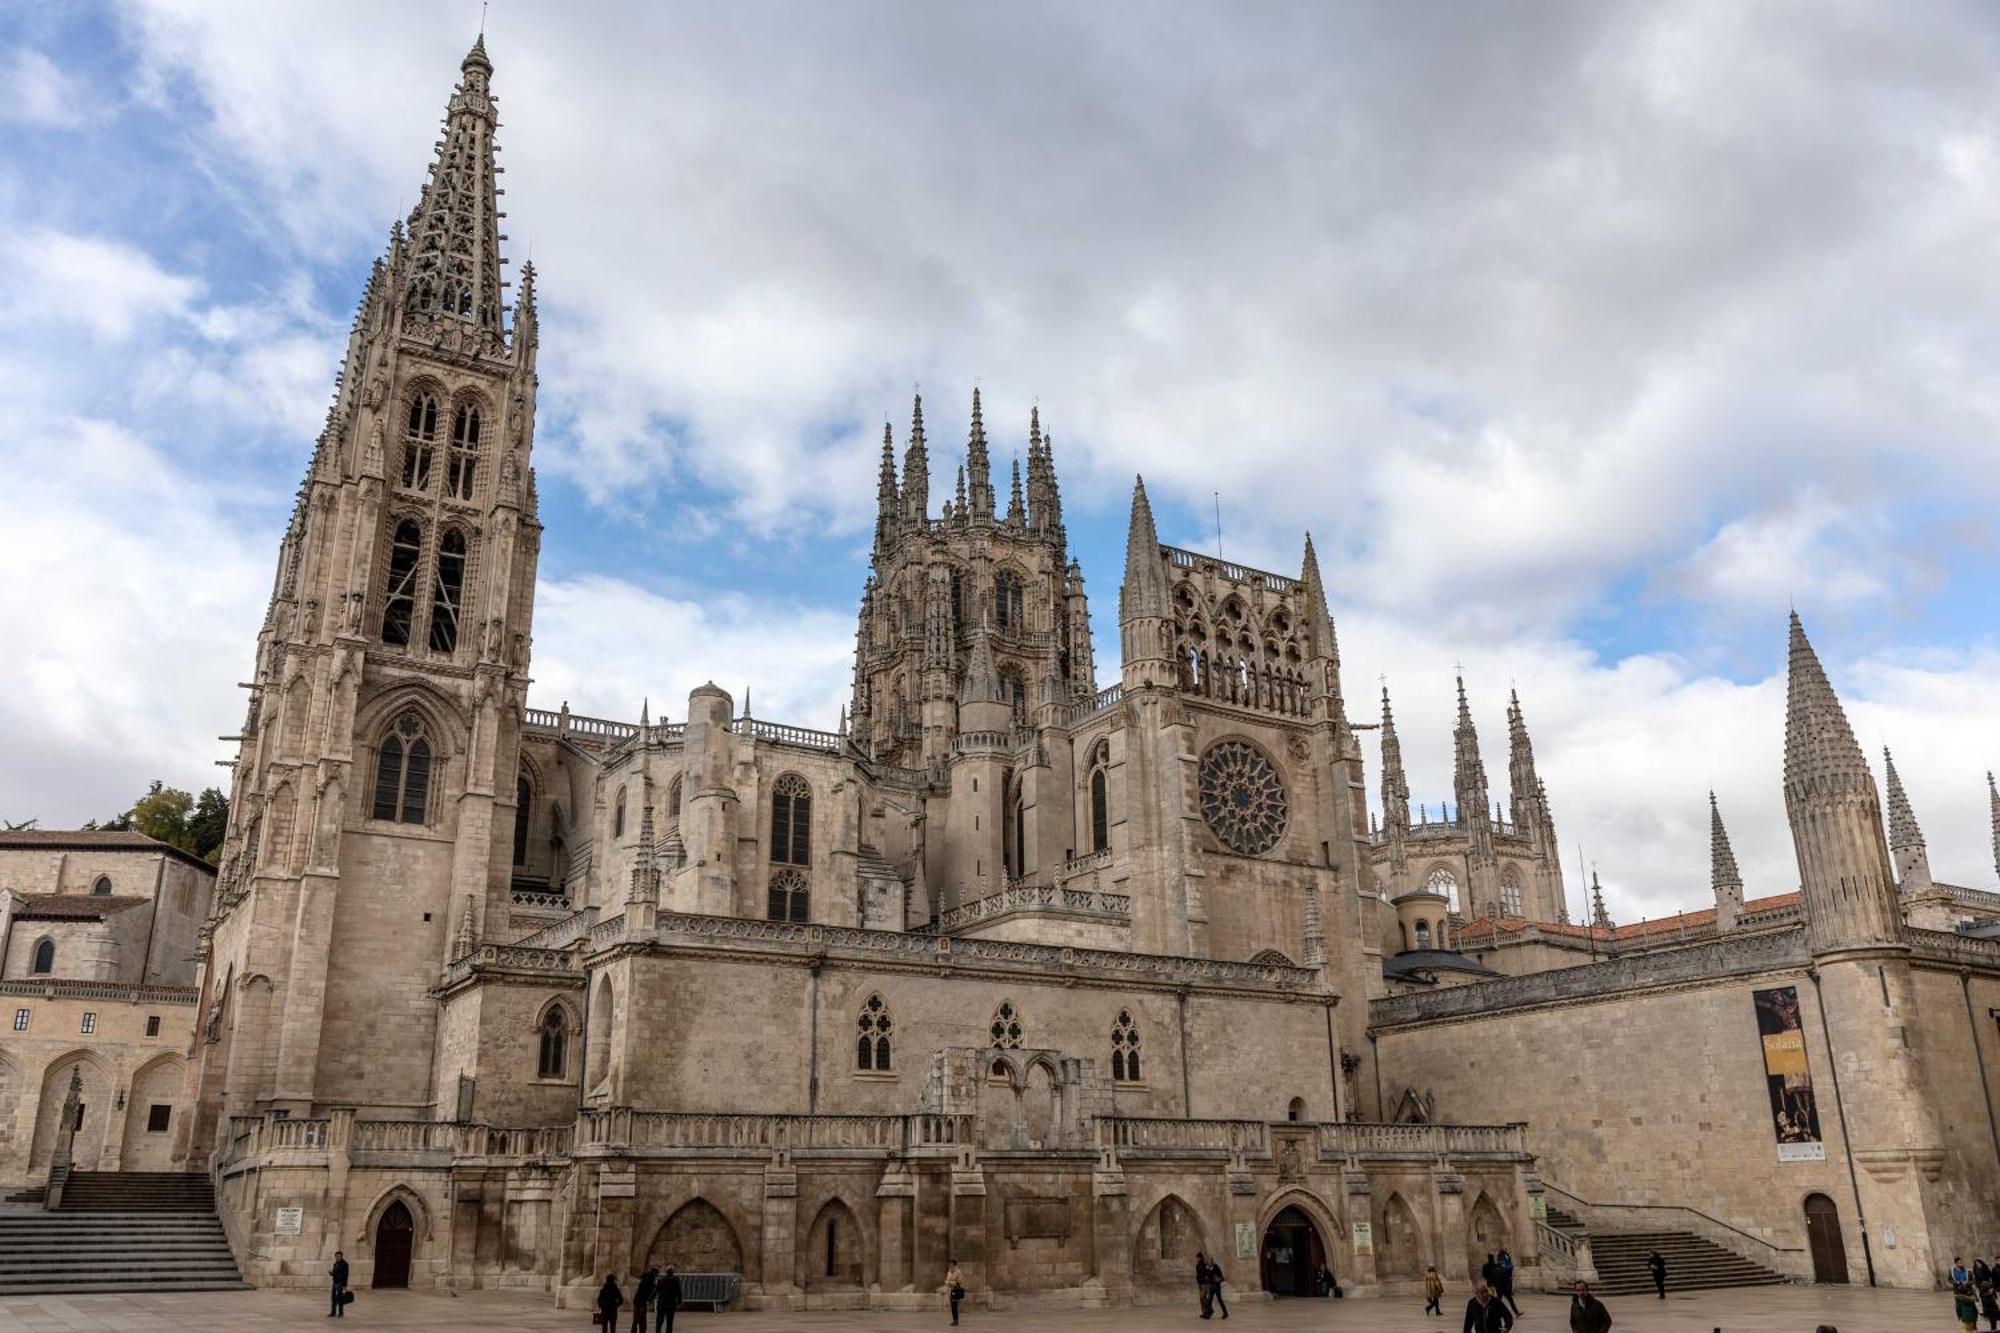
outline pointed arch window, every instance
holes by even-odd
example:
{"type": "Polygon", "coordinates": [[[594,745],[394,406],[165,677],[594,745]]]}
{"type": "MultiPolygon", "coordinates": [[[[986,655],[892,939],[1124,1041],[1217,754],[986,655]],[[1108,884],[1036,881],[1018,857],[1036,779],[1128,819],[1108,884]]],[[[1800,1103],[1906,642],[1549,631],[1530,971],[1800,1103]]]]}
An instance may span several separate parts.
{"type": "Polygon", "coordinates": [[[777,870],[771,877],[768,893],[767,914],[770,920],[802,923],[810,921],[809,883],[804,873],[794,868],[786,867],[777,870]]]}
{"type": "Polygon", "coordinates": [[[421,717],[410,711],[399,718],[379,749],[372,818],[410,824],[426,823],[432,752],[421,717]]]}
{"type": "Polygon", "coordinates": [[[438,404],[434,395],[420,392],[412,399],[407,420],[403,454],[402,485],[405,489],[421,491],[428,489],[437,437],[438,421],[438,404]]]}
{"type": "Polygon", "coordinates": [[[421,557],[422,535],[420,525],[414,519],[404,519],[397,523],[392,536],[381,636],[384,644],[403,647],[410,643],[414,616],[414,600],[417,572],[421,557]]]}
{"type": "Polygon", "coordinates": [[[1094,753],[1089,780],[1089,817],[1090,839],[1089,850],[1093,853],[1105,851],[1109,846],[1108,747],[1100,742],[1094,753]]]}
{"type": "Polygon", "coordinates": [[[1524,894],[1518,870],[1511,864],[1503,868],[1499,890],[1500,911],[1502,916],[1518,918],[1524,916],[1524,894]]]}
{"type": "Polygon", "coordinates": [[[475,403],[463,403],[456,409],[447,463],[446,496],[467,501],[473,499],[475,475],[481,438],[481,412],[475,403]]]}
{"type": "Polygon", "coordinates": [[[538,1077],[544,1079],[562,1079],[566,1077],[569,1039],[569,1025],[566,1011],[560,1003],[551,1004],[540,1025],[538,1036],[538,1077]]]}
{"type": "Polygon", "coordinates": [[[670,785],[668,794],[666,816],[669,823],[677,823],[681,814],[683,793],[683,779],[676,776],[670,785]]]}
{"type": "Polygon", "coordinates": [[[91,891],[93,896],[110,896],[113,891],[112,882],[108,876],[101,875],[94,882],[91,891]]]}
{"type": "Polygon", "coordinates": [[[523,776],[517,780],[517,793],[516,812],[513,841],[513,865],[525,867],[527,860],[529,828],[532,804],[532,788],[527,778],[523,776]]]}
{"type": "Polygon", "coordinates": [[[861,1071],[892,1072],[891,1016],[885,1003],[879,994],[871,994],[864,1004],[858,1017],[857,1056],[857,1069],[861,1071]]]}
{"type": "Polygon", "coordinates": [[[1019,724],[1026,719],[1026,695],[1024,678],[1011,668],[1001,673],[1000,678],[1002,692],[1009,705],[1014,723],[1019,724]]]}
{"type": "Polygon", "coordinates": [[[627,797],[627,791],[626,787],[619,787],[614,801],[613,822],[613,838],[623,838],[625,830],[627,797]]]}
{"type": "Polygon", "coordinates": [[[1117,1015],[1111,1034],[1113,1079],[1117,1083],[1136,1083],[1141,1081],[1140,1064],[1140,1033],[1129,1011],[1120,1010],[1117,1015]]]}
{"type": "Polygon", "coordinates": [[[44,938],[35,945],[32,956],[30,972],[35,975],[50,975],[53,971],[56,953],[55,943],[52,939],[44,938]]]}
{"type": "Polygon", "coordinates": [[[1022,581],[1018,574],[1011,571],[1003,571],[996,576],[994,596],[994,619],[996,627],[1002,630],[1017,632],[1025,628],[1024,615],[1024,595],[1022,581]]]}
{"type": "Polygon", "coordinates": [[[1431,946],[1431,934],[1429,925],[1420,919],[1415,926],[1415,939],[1414,946],[1416,950],[1428,950],[1431,946]]]}
{"type": "Polygon", "coordinates": [[[811,788],[801,776],[789,773],[778,778],[773,788],[770,861],[775,865],[810,865],[811,788]]]}
{"type": "Polygon", "coordinates": [[[463,532],[453,528],[445,532],[439,545],[434,581],[429,636],[429,645],[432,651],[447,653],[454,651],[457,644],[467,558],[467,541],[463,532]]]}
{"type": "Polygon", "coordinates": [[[1010,1000],[1003,1000],[997,1007],[989,1027],[992,1046],[1004,1049],[1018,1049],[1023,1045],[1024,1029],[1021,1015],[1010,1000]]]}

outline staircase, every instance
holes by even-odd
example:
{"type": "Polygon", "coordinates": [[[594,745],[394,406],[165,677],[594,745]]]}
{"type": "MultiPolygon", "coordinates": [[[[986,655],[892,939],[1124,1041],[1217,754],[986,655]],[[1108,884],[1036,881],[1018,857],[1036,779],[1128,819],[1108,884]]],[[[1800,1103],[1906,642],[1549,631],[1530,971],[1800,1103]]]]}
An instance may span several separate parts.
{"type": "MultiPolygon", "coordinates": [[[[1652,1294],[1653,1282],[1645,1261],[1656,1249],[1666,1262],[1668,1293],[1690,1290],[1780,1284],[1790,1279],[1692,1233],[1668,1230],[1619,1232],[1587,1231],[1598,1279],[1592,1290],[1603,1296],[1652,1294]]],[[[1581,1229],[1575,1218],[1564,1215],[1566,1226],[1556,1222],[1557,1210],[1551,1207],[1549,1225],[1581,1229]]]]}
{"type": "Polygon", "coordinates": [[[179,1173],[72,1173],[67,1179],[58,1212],[0,1212],[0,1296],[60,1293],[245,1289],[215,1208],[212,1187],[206,1176],[179,1173]]]}

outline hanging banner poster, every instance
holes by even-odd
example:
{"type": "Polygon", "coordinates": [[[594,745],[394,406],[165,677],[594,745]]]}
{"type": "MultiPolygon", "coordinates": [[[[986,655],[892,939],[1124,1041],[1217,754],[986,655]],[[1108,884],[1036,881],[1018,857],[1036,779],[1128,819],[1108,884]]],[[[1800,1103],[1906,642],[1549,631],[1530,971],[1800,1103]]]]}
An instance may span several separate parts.
{"type": "Polygon", "coordinates": [[[1798,996],[1795,986],[1753,992],[1779,1161],[1820,1161],[1826,1158],[1816,1100],[1809,1070],[1798,996]]]}

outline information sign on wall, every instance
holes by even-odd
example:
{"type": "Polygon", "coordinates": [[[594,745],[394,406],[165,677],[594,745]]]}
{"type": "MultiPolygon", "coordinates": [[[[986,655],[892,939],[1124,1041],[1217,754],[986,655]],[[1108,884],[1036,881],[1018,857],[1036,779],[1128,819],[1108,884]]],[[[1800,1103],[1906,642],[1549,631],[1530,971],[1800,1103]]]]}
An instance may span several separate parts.
{"type": "Polygon", "coordinates": [[[1359,1221],[1354,1223],[1352,1228],[1354,1253],[1358,1256],[1373,1255],[1372,1222],[1359,1221]]]}
{"type": "Polygon", "coordinates": [[[1810,1074],[1797,989],[1791,986],[1753,992],[1768,1094],[1780,1161],[1821,1161],[1826,1157],[1815,1095],[1810,1074]]]}
{"type": "Polygon", "coordinates": [[[298,1235],[302,1233],[303,1211],[302,1207],[281,1207],[276,1210],[275,1233],[281,1235],[298,1235]]]}
{"type": "Polygon", "coordinates": [[[1250,1258],[1256,1256],[1256,1230],[1253,1224],[1246,1222],[1240,1222],[1235,1225],[1235,1237],[1236,1255],[1241,1258],[1250,1258]]]}

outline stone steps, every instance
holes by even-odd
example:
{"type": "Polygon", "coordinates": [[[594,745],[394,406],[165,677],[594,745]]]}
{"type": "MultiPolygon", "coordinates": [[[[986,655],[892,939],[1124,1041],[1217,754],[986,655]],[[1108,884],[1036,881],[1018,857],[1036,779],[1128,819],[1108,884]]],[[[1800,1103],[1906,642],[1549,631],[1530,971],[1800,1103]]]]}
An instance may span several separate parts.
{"type": "Polygon", "coordinates": [[[80,1204],[73,1207],[67,1193],[60,1211],[0,1213],[0,1296],[129,1291],[183,1291],[245,1289],[223,1227],[213,1208],[212,1190],[204,1177],[130,1181],[122,1190],[120,1173],[83,1173],[70,1181],[96,1176],[80,1204]],[[122,1195],[130,1206],[114,1207],[122,1195]]]}
{"type": "Polygon", "coordinates": [[[1638,1232],[1589,1232],[1593,1260],[1600,1278],[1592,1287],[1603,1295],[1631,1295],[1652,1292],[1653,1280],[1645,1265],[1650,1254],[1656,1250],[1666,1262],[1668,1291],[1695,1290],[1777,1284],[1789,1281],[1784,1275],[1771,1271],[1723,1247],[1687,1232],[1663,1231],[1638,1232]]]}
{"type": "Polygon", "coordinates": [[[71,1172],[64,1186],[59,1209],[63,1212],[214,1212],[213,1186],[205,1175],[186,1173],[71,1172]]]}

